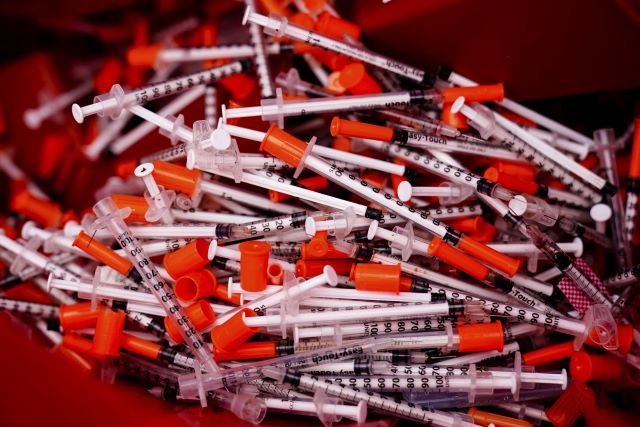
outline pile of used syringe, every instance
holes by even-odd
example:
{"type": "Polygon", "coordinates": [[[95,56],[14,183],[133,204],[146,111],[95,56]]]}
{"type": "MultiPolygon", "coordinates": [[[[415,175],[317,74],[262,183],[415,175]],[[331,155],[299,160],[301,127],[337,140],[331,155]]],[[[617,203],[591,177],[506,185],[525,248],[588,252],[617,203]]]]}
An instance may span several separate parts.
{"type": "MultiPolygon", "coordinates": [[[[316,417],[326,426],[345,418],[360,423],[379,414],[436,426],[488,426],[571,425],[581,417],[590,425],[625,425],[619,410],[602,396],[608,391],[638,386],[639,350],[632,309],[640,268],[633,265],[631,244],[640,182],[640,128],[617,140],[611,129],[601,129],[588,138],[505,97],[502,84],[481,85],[442,66],[435,75],[365,49],[357,25],[340,18],[328,2],[296,1],[285,7],[278,2],[246,0],[246,9],[222,17],[234,44],[217,45],[211,24],[188,25],[159,44],[135,46],[120,56],[132,68],[145,71],[150,83],[139,88],[116,84],[103,94],[93,80],[25,113],[25,123],[34,128],[60,110],[71,111],[78,124],[102,117],[100,132],[84,150],[90,160],[118,156],[152,133],[160,146],[134,161],[120,161],[117,174],[101,186],[82,217],[64,211],[31,183],[15,187],[10,199],[14,222],[0,236],[1,257],[8,271],[0,283],[0,307],[41,330],[55,344],[98,362],[95,373],[107,383],[133,377],[158,397],[229,409],[241,419],[258,424],[271,411],[316,417]],[[30,280],[50,295],[50,305],[10,298],[9,289],[30,280]],[[181,111],[204,99],[199,120],[186,124],[181,111]],[[619,174],[615,157],[629,156],[628,186],[619,174]],[[602,268],[607,256],[617,264],[602,268]]],[[[7,152],[1,154],[3,171],[26,180],[7,152]]]]}

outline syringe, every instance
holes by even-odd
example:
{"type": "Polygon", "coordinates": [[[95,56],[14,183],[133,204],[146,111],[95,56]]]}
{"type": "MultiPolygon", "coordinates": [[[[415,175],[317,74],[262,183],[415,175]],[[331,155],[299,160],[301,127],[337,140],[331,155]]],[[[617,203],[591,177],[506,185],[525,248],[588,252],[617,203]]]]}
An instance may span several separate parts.
{"type": "Polygon", "coordinates": [[[0,297],[0,310],[7,310],[16,313],[20,313],[44,319],[57,319],[59,316],[59,308],[55,305],[38,303],[13,299],[4,297],[0,297]]]}
{"type": "Polygon", "coordinates": [[[358,389],[323,381],[311,376],[282,369],[269,368],[264,370],[266,376],[273,378],[280,382],[291,384],[301,389],[314,392],[318,390],[351,402],[366,402],[367,406],[395,416],[429,425],[448,427],[453,426],[466,427],[477,426],[473,422],[467,421],[463,414],[449,413],[422,408],[402,400],[397,400],[368,390],[365,392],[358,389]]]}
{"type": "Polygon", "coordinates": [[[577,284],[579,288],[589,296],[595,303],[611,306],[609,299],[599,290],[595,284],[580,271],[575,265],[570,256],[563,251],[558,247],[557,243],[544,233],[534,224],[528,224],[520,217],[511,212],[503,203],[498,200],[479,194],[479,197],[500,215],[513,228],[517,230],[523,235],[531,240],[550,261],[577,284]]]}
{"type": "MultiPolygon", "coordinates": [[[[339,185],[373,202],[390,210],[441,238],[446,242],[502,271],[511,276],[515,274],[519,267],[518,261],[498,253],[447,226],[443,225],[440,221],[430,218],[426,214],[406,205],[401,201],[371,185],[354,174],[346,172],[312,155],[310,146],[272,125],[267,133],[236,127],[224,126],[228,131],[234,135],[261,142],[261,149],[285,161],[300,171],[306,166],[318,174],[324,176],[339,185]]],[[[462,173],[448,170],[452,173],[462,173]]]]}
{"type": "MultiPolygon", "coordinates": [[[[609,204],[612,210],[612,214],[610,222],[617,266],[620,269],[631,266],[632,260],[631,246],[626,237],[624,221],[624,210],[622,196],[620,193],[609,195],[609,204]]],[[[594,131],[594,145],[606,177],[614,186],[619,187],[615,150],[615,135],[613,129],[607,128],[594,131]]]]}
{"type": "MultiPolygon", "coordinates": [[[[561,164],[557,161],[562,156],[549,155],[532,147],[524,141],[519,133],[515,133],[515,129],[510,128],[505,129],[498,125],[498,114],[481,105],[477,104],[470,106],[464,104],[464,98],[460,98],[453,103],[452,111],[461,113],[467,117],[469,125],[477,129],[482,137],[486,138],[493,137],[518,155],[561,181],[573,192],[594,202],[599,202],[603,196],[570,174],[576,168],[567,169],[571,166],[569,162],[561,164]]],[[[521,129],[517,125],[513,125],[516,129],[521,129]]]]}
{"type": "Polygon", "coordinates": [[[251,9],[247,7],[243,20],[243,24],[250,22],[264,27],[266,33],[278,37],[287,37],[304,42],[312,46],[316,46],[336,53],[345,55],[368,64],[381,68],[428,87],[434,86],[435,78],[424,71],[384,56],[347,43],[336,40],[287,22],[286,18],[282,16],[269,17],[256,13],[251,9]]]}
{"type": "Polygon", "coordinates": [[[627,243],[632,242],[635,227],[635,223],[637,212],[638,196],[640,193],[640,119],[636,119],[635,124],[634,137],[632,145],[632,150],[630,156],[630,162],[628,176],[628,180],[624,221],[624,225],[627,243]]]}
{"type": "Polygon", "coordinates": [[[558,219],[557,226],[565,232],[574,236],[582,238],[593,242],[607,249],[613,247],[612,241],[605,235],[590,227],[588,227],[581,223],[572,219],[565,217],[563,217],[558,219]]]}
{"type": "Polygon", "coordinates": [[[495,85],[481,86],[463,89],[459,88],[449,88],[395,92],[365,95],[355,95],[335,97],[325,97],[299,101],[285,101],[282,97],[282,90],[277,91],[276,99],[263,99],[260,106],[237,108],[223,108],[222,115],[225,122],[229,119],[252,117],[261,117],[266,121],[277,121],[281,128],[285,117],[332,112],[354,111],[413,105],[436,104],[443,102],[452,102],[459,96],[465,96],[476,101],[489,101],[498,100],[503,97],[503,89],[502,84],[495,85]]]}
{"type": "Polygon", "coordinates": [[[87,116],[97,114],[101,117],[106,114],[116,119],[124,108],[142,104],[166,96],[179,93],[196,85],[204,85],[215,81],[226,76],[242,72],[248,69],[249,64],[243,60],[233,62],[217,67],[157,83],[153,83],[147,86],[141,87],[125,93],[120,85],[114,85],[109,93],[96,96],[93,103],[82,107],[77,104],[73,104],[72,111],[74,118],[78,123],[82,123],[87,116]]]}
{"type": "MultiPolygon", "coordinates": [[[[274,84],[268,62],[265,40],[258,25],[254,23],[249,23],[249,28],[250,40],[253,47],[254,59],[262,98],[272,98],[275,94],[274,84]]],[[[256,4],[255,0],[244,0],[247,9],[256,9],[256,4]]]]}
{"type": "Polygon", "coordinates": [[[161,278],[155,266],[146,255],[138,243],[137,238],[132,234],[122,218],[123,212],[119,212],[111,198],[107,198],[97,202],[93,209],[97,217],[95,225],[95,229],[106,227],[116,239],[122,248],[127,250],[126,255],[139,273],[144,283],[153,293],[190,349],[196,356],[201,365],[209,372],[218,372],[218,367],[212,359],[211,354],[205,347],[201,336],[192,324],[190,319],[185,315],[184,310],[178,302],[173,292],[161,278]]]}

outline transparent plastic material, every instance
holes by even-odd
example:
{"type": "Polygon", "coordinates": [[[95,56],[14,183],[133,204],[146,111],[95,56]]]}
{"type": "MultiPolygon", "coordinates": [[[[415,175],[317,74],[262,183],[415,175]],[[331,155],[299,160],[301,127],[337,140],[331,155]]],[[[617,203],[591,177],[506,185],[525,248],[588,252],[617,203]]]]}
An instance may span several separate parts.
{"type": "Polygon", "coordinates": [[[327,231],[329,236],[339,239],[343,239],[351,233],[356,220],[356,215],[353,208],[349,207],[343,211],[335,211],[329,214],[326,219],[319,221],[313,217],[308,217],[305,221],[305,230],[308,235],[313,236],[319,231],[327,231]]]}
{"type": "Polygon", "coordinates": [[[536,222],[542,225],[549,227],[554,226],[559,217],[560,209],[556,206],[552,206],[541,199],[533,196],[522,194],[514,196],[509,202],[509,208],[517,215],[536,222]]]}
{"type": "Polygon", "coordinates": [[[116,239],[119,244],[126,252],[127,257],[138,271],[146,287],[150,289],[165,311],[177,327],[178,331],[191,351],[195,354],[198,361],[208,372],[217,372],[218,368],[199,334],[184,311],[170,287],[163,280],[153,263],[144,252],[124,221],[122,216],[127,213],[119,210],[111,198],[105,198],[95,204],[93,209],[97,218],[93,226],[93,230],[106,227],[116,239]]]}
{"type": "Polygon", "coordinates": [[[618,349],[619,345],[617,330],[617,324],[613,316],[609,307],[601,304],[593,304],[587,311],[583,320],[587,327],[583,336],[577,336],[574,342],[574,349],[578,350],[588,339],[598,344],[607,350],[614,350],[618,349]]]}

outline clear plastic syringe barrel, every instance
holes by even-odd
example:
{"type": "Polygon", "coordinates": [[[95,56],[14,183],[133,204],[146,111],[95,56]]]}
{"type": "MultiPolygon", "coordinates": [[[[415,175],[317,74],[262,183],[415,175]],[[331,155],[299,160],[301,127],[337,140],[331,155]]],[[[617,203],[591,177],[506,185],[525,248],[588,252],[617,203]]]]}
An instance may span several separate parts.
{"type": "Polygon", "coordinates": [[[563,231],[576,237],[580,237],[593,242],[605,248],[612,248],[612,241],[603,234],[592,228],[588,227],[577,221],[566,217],[563,217],[558,220],[558,225],[563,231]]]}
{"type": "Polygon", "coordinates": [[[218,368],[199,334],[185,313],[169,285],[164,282],[155,266],[139,245],[137,239],[131,232],[118,212],[118,208],[109,196],[96,203],[93,208],[97,218],[98,224],[105,226],[113,235],[118,243],[125,251],[127,257],[132,263],[142,278],[143,282],[153,293],[168,316],[175,325],[180,334],[201,365],[209,372],[218,372],[218,368]]]}
{"type": "MultiPolygon", "coordinates": [[[[629,267],[632,262],[631,245],[627,240],[624,228],[624,208],[621,194],[619,192],[610,197],[609,204],[613,213],[611,217],[611,226],[613,241],[616,253],[616,261],[619,268],[629,267]]],[[[619,183],[615,152],[615,135],[613,129],[609,128],[605,129],[600,129],[594,132],[594,144],[606,176],[607,180],[615,186],[619,188],[619,183]]]]}
{"type": "Polygon", "coordinates": [[[243,420],[255,424],[261,423],[267,412],[267,407],[262,400],[252,395],[245,393],[232,393],[225,390],[207,391],[207,401],[219,407],[230,411],[243,420]]]}

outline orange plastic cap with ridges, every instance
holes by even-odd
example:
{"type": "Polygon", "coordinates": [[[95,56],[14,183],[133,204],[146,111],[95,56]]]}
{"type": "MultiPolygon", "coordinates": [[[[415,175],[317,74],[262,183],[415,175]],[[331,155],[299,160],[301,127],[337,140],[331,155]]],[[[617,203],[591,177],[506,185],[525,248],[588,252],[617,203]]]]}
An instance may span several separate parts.
{"type": "Polygon", "coordinates": [[[325,256],[329,249],[329,244],[327,238],[328,234],[327,231],[319,231],[307,242],[302,242],[300,246],[301,246],[301,259],[307,259],[332,258],[325,256]]]}
{"type": "Polygon", "coordinates": [[[241,254],[240,259],[240,280],[241,288],[248,292],[259,292],[266,289],[268,282],[268,276],[267,271],[269,264],[269,255],[271,251],[271,245],[263,241],[249,241],[241,243],[238,247],[241,254]]]}
{"type": "Polygon", "coordinates": [[[586,384],[579,382],[572,382],[550,408],[545,411],[546,415],[555,427],[571,427],[575,422],[584,412],[586,408],[595,405],[595,396],[592,390],[586,384]]]}
{"type": "Polygon", "coordinates": [[[363,138],[371,139],[388,142],[393,140],[394,131],[392,128],[341,119],[338,117],[333,117],[330,127],[331,135],[335,137],[339,135],[341,136],[363,138]]]}
{"type": "Polygon", "coordinates": [[[325,259],[321,260],[298,260],[296,263],[296,275],[299,277],[309,278],[322,274],[324,267],[328,265],[334,268],[334,269],[338,275],[347,275],[350,273],[353,263],[352,259],[325,259]]]}
{"type": "Polygon", "coordinates": [[[532,366],[541,365],[547,363],[570,358],[575,351],[573,341],[567,341],[569,342],[551,345],[538,349],[522,354],[522,358],[523,364],[532,366]]]}
{"type": "Polygon", "coordinates": [[[95,327],[97,321],[98,315],[102,308],[99,304],[96,309],[92,311],[91,302],[83,302],[69,305],[61,305],[59,311],[59,322],[64,332],[69,331],[95,327]]]}
{"type": "MultiPolygon", "coordinates": [[[[205,299],[192,304],[184,310],[185,314],[190,320],[195,329],[199,332],[209,327],[214,323],[216,316],[210,304],[205,299]]],[[[176,344],[181,344],[184,340],[179,331],[179,327],[175,323],[172,317],[167,316],[164,320],[164,323],[167,334],[176,344]]]]}
{"type": "Polygon", "coordinates": [[[113,310],[105,307],[99,312],[94,334],[92,352],[94,356],[101,359],[117,357],[119,354],[126,315],[124,312],[113,310]]]}
{"type": "Polygon", "coordinates": [[[195,194],[199,187],[200,177],[200,171],[196,169],[190,170],[185,167],[157,160],[153,162],[154,168],[152,173],[158,185],[160,185],[166,188],[184,193],[191,197],[195,194]]]}
{"type": "MultiPolygon", "coordinates": [[[[329,183],[326,177],[317,175],[314,176],[297,180],[297,184],[309,190],[316,191],[324,189],[328,187],[329,183]]],[[[273,190],[269,190],[269,195],[271,202],[278,203],[291,198],[292,196],[287,194],[281,193],[273,190]]]]}
{"type": "Polygon", "coordinates": [[[488,276],[490,271],[487,267],[451,246],[438,237],[434,237],[431,241],[428,247],[428,255],[436,257],[456,268],[479,280],[485,280],[488,276]]]}
{"type": "Polygon", "coordinates": [[[92,341],[81,336],[73,333],[68,333],[63,335],[62,340],[62,345],[68,349],[84,354],[92,355],[93,342],[92,341]]]}
{"type": "Polygon", "coordinates": [[[284,268],[279,262],[275,262],[268,265],[267,271],[268,281],[273,285],[282,285],[284,278],[284,268]]]}
{"type": "Polygon", "coordinates": [[[520,193],[524,193],[532,195],[536,194],[539,188],[538,184],[531,180],[527,179],[528,180],[521,179],[515,176],[502,173],[496,168],[490,167],[484,172],[483,177],[490,181],[498,183],[510,190],[520,193]]]}
{"type": "Polygon", "coordinates": [[[354,264],[351,271],[350,279],[355,281],[355,288],[364,291],[370,291],[391,292],[396,294],[400,292],[401,264],[390,265],[386,265],[374,263],[354,264]]]}
{"type": "Polygon", "coordinates": [[[159,53],[163,47],[162,44],[153,44],[155,45],[141,46],[133,47],[128,50],[126,55],[128,64],[133,66],[149,68],[154,67],[158,58],[159,53]]]}
{"type": "Polygon", "coordinates": [[[320,14],[314,28],[316,32],[318,32],[332,38],[342,41],[345,34],[354,39],[359,39],[361,30],[359,26],[353,23],[337,17],[325,11],[320,14]]]}
{"type": "Polygon", "coordinates": [[[378,83],[368,74],[363,64],[362,63],[356,62],[346,66],[340,71],[339,80],[340,85],[348,90],[352,95],[359,95],[381,93],[382,90],[378,83]]]}
{"type": "Polygon", "coordinates": [[[145,216],[149,206],[145,198],[138,196],[115,194],[110,196],[119,209],[126,208],[130,208],[131,212],[129,216],[125,218],[125,222],[129,223],[136,222],[147,222],[145,216]]]}
{"type": "Polygon", "coordinates": [[[125,333],[123,333],[121,341],[121,348],[135,354],[151,359],[157,360],[162,349],[162,346],[156,343],[125,333]]]}
{"type": "Polygon", "coordinates": [[[110,267],[122,275],[128,275],[133,265],[129,260],[117,254],[113,250],[83,231],[80,231],[73,242],[73,245],[98,260],[102,263],[110,267]]]}
{"type": "Polygon", "coordinates": [[[272,124],[266,134],[260,145],[260,150],[268,153],[294,167],[297,167],[303,156],[307,147],[307,144],[279,128],[274,124],[272,124]]]}
{"type": "Polygon", "coordinates": [[[470,408],[468,413],[473,419],[474,423],[483,426],[493,425],[496,427],[533,427],[533,424],[521,419],[513,418],[484,411],[479,410],[475,408],[470,408]]]}
{"type": "Polygon", "coordinates": [[[262,342],[250,342],[239,345],[232,351],[225,351],[216,347],[214,350],[214,359],[219,362],[221,361],[238,360],[262,359],[275,357],[278,355],[275,341],[264,341],[262,342]]]}
{"type": "Polygon", "coordinates": [[[503,254],[485,245],[475,241],[467,236],[465,236],[459,241],[458,248],[467,253],[497,269],[505,273],[510,277],[514,276],[520,268],[521,260],[516,259],[503,254]]]}
{"type": "Polygon", "coordinates": [[[443,102],[448,103],[452,103],[460,97],[464,97],[466,102],[502,101],[504,98],[504,87],[502,83],[491,85],[485,85],[465,87],[451,87],[442,89],[443,102]]]}
{"type": "Polygon", "coordinates": [[[457,129],[469,129],[467,118],[461,113],[454,113],[452,110],[452,103],[447,102],[443,104],[441,115],[442,122],[457,129]]]}
{"type": "Polygon", "coordinates": [[[480,324],[471,324],[459,325],[457,332],[459,336],[459,341],[458,352],[465,352],[492,351],[492,350],[503,351],[504,345],[504,335],[502,325],[500,321],[490,322],[492,323],[480,324]]]}
{"type": "Polygon", "coordinates": [[[634,135],[630,160],[629,172],[628,174],[629,178],[640,178],[640,118],[636,118],[634,122],[635,126],[634,135]]]}
{"type": "Polygon", "coordinates": [[[258,315],[252,310],[245,308],[237,313],[225,322],[213,328],[211,332],[211,338],[215,348],[223,351],[230,352],[234,351],[240,345],[258,332],[260,328],[247,327],[244,321],[244,317],[254,317],[258,315]]]}
{"type": "Polygon", "coordinates": [[[169,274],[173,279],[177,279],[182,276],[201,269],[210,262],[209,253],[210,242],[203,239],[197,239],[177,250],[164,256],[163,264],[169,274]]]}
{"type": "Polygon", "coordinates": [[[578,351],[571,356],[570,367],[570,373],[573,380],[582,382],[595,381],[614,381],[621,377],[624,366],[623,361],[612,355],[601,355],[591,354],[584,351],[578,351]]]}
{"type": "Polygon", "coordinates": [[[187,274],[180,277],[176,280],[174,287],[175,294],[180,300],[190,302],[215,295],[215,289],[217,284],[215,275],[208,269],[202,269],[187,274]]]}
{"type": "Polygon", "coordinates": [[[63,213],[59,205],[51,201],[40,198],[33,195],[27,190],[24,189],[17,192],[12,199],[10,208],[14,211],[19,213],[34,221],[45,228],[57,228],[61,223],[63,213]]]}

